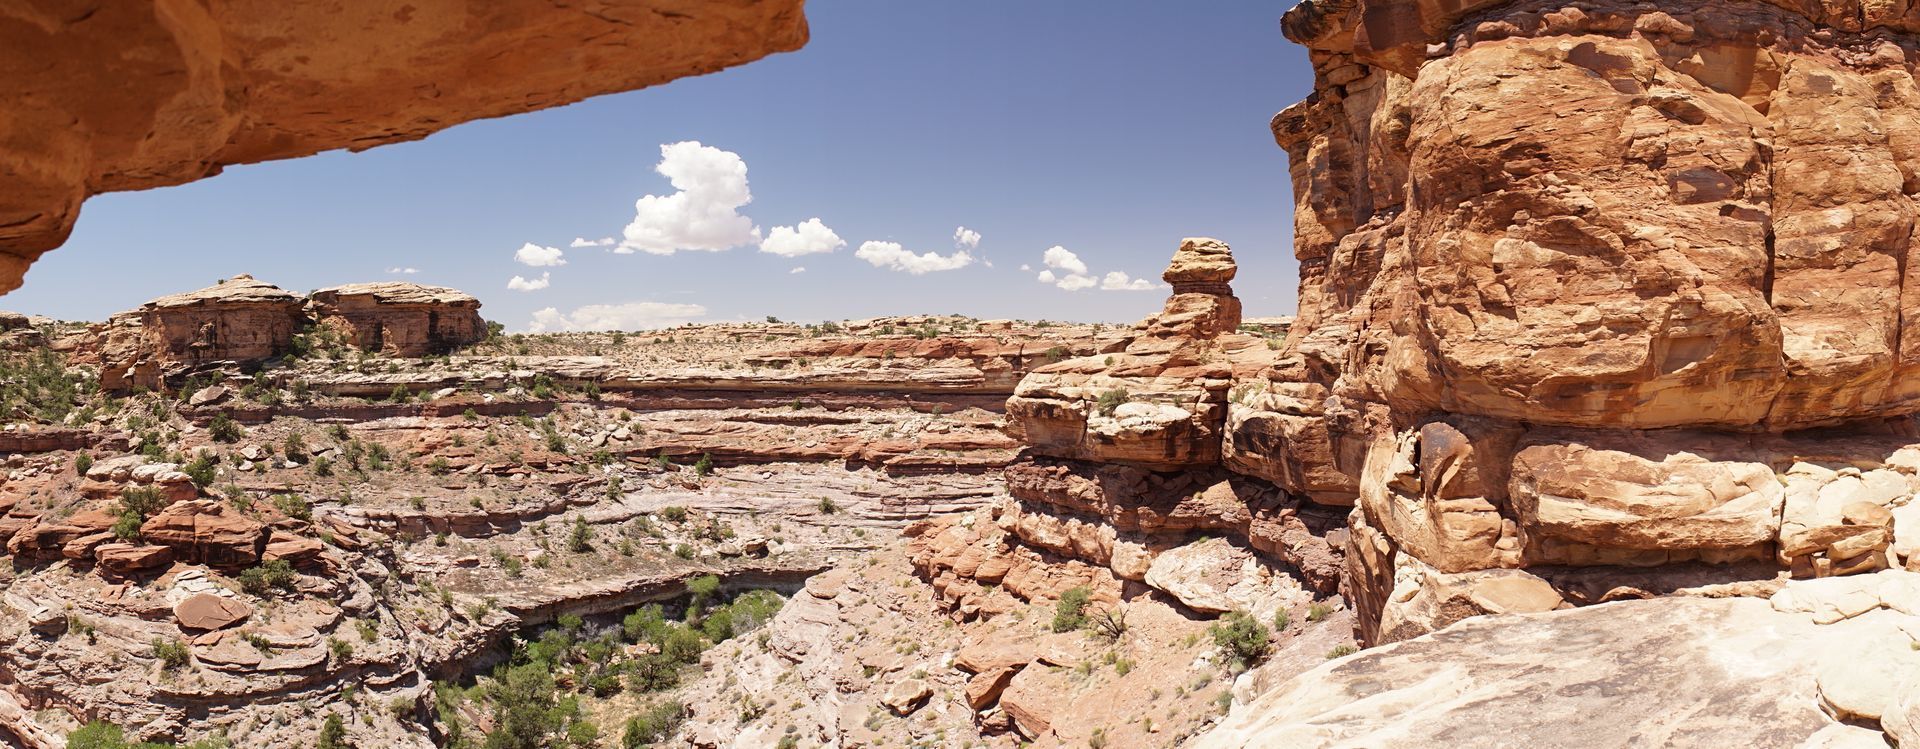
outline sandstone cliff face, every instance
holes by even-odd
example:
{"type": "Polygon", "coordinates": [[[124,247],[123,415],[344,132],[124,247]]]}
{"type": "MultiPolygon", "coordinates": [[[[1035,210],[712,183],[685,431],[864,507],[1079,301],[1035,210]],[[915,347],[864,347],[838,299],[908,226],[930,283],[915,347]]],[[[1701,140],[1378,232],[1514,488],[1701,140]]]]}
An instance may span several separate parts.
{"type": "Polygon", "coordinates": [[[417,139],[460,122],[537,110],[723,69],[803,46],[808,35],[799,0],[627,0],[576,7],[535,0],[422,0],[400,4],[363,0],[288,3],[258,0],[79,2],[60,1],[0,9],[0,87],[10,105],[0,124],[0,274],[0,293],[13,290],[34,258],[65,241],[83,199],[94,194],[178,184],[216,174],[225,166],[417,139]]]}
{"type": "Polygon", "coordinates": [[[316,291],[310,296],[309,309],[317,324],[338,331],[348,343],[364,351],[385,353],[393,356],[412,357],[447,353],[462,345],[478,342],[487,336],[486,322],[479,316],[480,301],[455,289],[400,282],[377,282],[339,286],[316,291]]]}
{"type": "Polygon", "coordinates": [[[169,369],[220,361],[260,360],[287,353],[293,337],[305,324],[300,297],[244,274],[200,290],[158,298],[133,311],[115,316],[107,326],[101,351],[102,386],[111,390],[159,387],[169,369]]]}
{"type": "Polygon", "coordinates": [[[1630,596],[1734,585],[1779,574],[1823,577],[1912,564],[1897,543],[1915,491],[1905,439],[1920,401],[1913,259],[1920,167],[1914,23],[1905,10],[1853,3],[1597,2],[1428,3],[1415,0],[1310,0],[1286,15],[1286,33],[1312,50],[1317,91],[1273,119],[1273,134],[1292,159],[1302,309],[1281,356],[1228,405],[1226,464],[1322,502],[1354,501],[1347,586],[1368,640],[1414,636],[1470,614],[1548,608],[1592,601],[1590,586],[1611,575],[1630,596]],[[1528,585],[1536,595],[1499,601],[1473,592],[1484,585],[1528,585]]]}

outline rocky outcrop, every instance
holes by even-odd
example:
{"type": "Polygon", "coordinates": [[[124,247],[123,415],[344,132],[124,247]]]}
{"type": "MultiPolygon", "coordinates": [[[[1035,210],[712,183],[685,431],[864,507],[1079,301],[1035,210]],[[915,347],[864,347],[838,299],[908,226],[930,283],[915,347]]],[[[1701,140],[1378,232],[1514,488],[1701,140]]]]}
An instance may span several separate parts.
{"type": "Polygon", "coordinates": [[[1920,405],[1913,360],[1913,187],[1920,162],[1912,125],[1920,101],[1907,53],[1919,28],[1901,11],[1846,2],[1819,6],[1677,0],[1660,4],[1310,0],[1286,14],[1285,33],[1311,50],[1316,93],[1274,117],[1271,129],[1290,158],[1295,192],[1295,253],[1301,264],[1300,312],[1273,364],[1231,383],[1224,464],[1319,502],[1357,504],[1349,537],[1347,590],[1367,639],[1386,642],[1504,607],[1474,604],[1471,589],[1519,574],[1552,584],[1569,602],[1592,603],[1591,590],[1609,575],[1639,595],[1750,584],[1761,572],[1806,577],[1861,573],[1909,563],[1895,547],[1915,489],[1902,451],[1920,405]]]}
{"type": "Polygon", "coordinates": [[[1161,313],[1136,325],[1133,337],[1114,353],[1070,359],[1038,368],[1022,380],[1007,404],[1010,433],[1040,455],[1172,469],[1217,463],[1227,389],[1232,373],[1229,343],[1217,340],[1235,330],[1241,319],[1240,304],[1228,285],[1236,270],[1229,247],[1214,239],[1185,239],[1162,277],[1175,288],[1161,313]]]}
{"type": "Polygon", "coordinates": [[[488,327],[479,314],[480,303],[476,298],[453,289],[402,282],[378,282],[345,285],[313,291],[307,306],[317,326],[336,331],[347,344],[369,352],[381,352],[392,356],[413,357],[448,353],[458,347],[485,339],[488,327]]]}
{"type": "Polygon", "coordinates": [[[370,0],[333,0],[312,4],[218,2],[209,4],[142,0],[98,6],[66,2],[0,12],[0,68],[16,72],[4,81],[4,98],[14,103],[0,139],[0,293],[13,290],[34,258],[66,241],[82,200],[93,194],[178,184],[216,174],[225,166],[414,140],[464,121],[528,112],[731,67],[804,45],[808,32],[799,0],[731,0],[719,3],[630,0],[580,9],[531,0],[472,0],[394,5],[370,0]]]}
{"type": "Polygon", "coordinates": [[[288,353],[293,337],[305,324],[300,297],[244,273],[205,289],[157,298],[133,311],[117,315],[109,322],[101,350],[101,386],[109,390],[157,389],[176,371],[214,362],[260,360],[288,353]]]}
{"type": "MultiPolygon", "coordinates": [[[[1117,599],[1129,590],[1155,589],[1201,617],[1243,610],[1264,619],[1282,609],[1337,589],[1342,569],[1343,513],[1277,488],[1262,477],[1235,476],[1222,466],[1229,385],[1236,373],[1254,373],[1272,357],[1266,338],[1240,332],[1241,308],[1229,285],[1237,270],[1229,247],[1216,239],[1184,239],[1162,278],[1174,288],[1162,311],[1138,324],[1111,351],[1039,367],[1023,378],[1007,404],[1008,432],[1025,444],[1025,455],[1005,469],[1009,499],[969,517],[937,521],[915,532],[911,561],[957,619],[990,618],[1008,610],[1013,600],[1050,599],[1073,587],[1087,587],[1096,598],[1117,599]]],[[[1037,720],[1009,707],[1016,725],[1037,720]]]]}

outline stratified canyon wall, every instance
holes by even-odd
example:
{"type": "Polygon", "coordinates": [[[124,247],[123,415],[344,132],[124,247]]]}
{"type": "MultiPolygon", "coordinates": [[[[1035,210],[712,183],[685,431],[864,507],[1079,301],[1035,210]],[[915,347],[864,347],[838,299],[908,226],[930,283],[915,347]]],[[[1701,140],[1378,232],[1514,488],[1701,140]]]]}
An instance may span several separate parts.
{"type": "Polygon", "coordinates": [[[289,2],[279,0],[44,0],[0,7],[0,157],[0,293],[13,290],[35,257],[64,243],[84,199],[93,194],[179,184],[215,174],[227,166],[413,140],[462,122],[532,111],[723,69],[801,47],[809,38],[800,0],[616,0],[576,4],[536,0],[324,0],[289,2]]]}
{"type": "Polygon", "coordinates": [[[1273,119],[1273,134],[1292,159],[1301,311],[1280,358],[1230,407],[1227,463],[1322,502],[1354,502],[1345,581],[1369,641],[1400,640],[1485,610],[1532,610],[1677,591],[1756,592],[1777,576],[1821,577],[1920,564],[1920,448],[1910,447],[1920,397],[1920,278],[1913,275],[1920,172],[1920,88],[1914,81],[1920,10],[1856,2],[1476,2],[1460,8],[1411,0],[1307,0],[1285,16],[1286,35],[1311,49],[1317,90],[1273,119]]]}

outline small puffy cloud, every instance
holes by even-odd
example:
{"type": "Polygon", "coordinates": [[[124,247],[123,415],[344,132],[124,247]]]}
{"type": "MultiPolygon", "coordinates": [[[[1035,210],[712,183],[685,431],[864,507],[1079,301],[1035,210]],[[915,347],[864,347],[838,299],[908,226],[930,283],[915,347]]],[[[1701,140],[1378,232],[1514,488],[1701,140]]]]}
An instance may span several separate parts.
{"type": "Polygon", "coordinates": [[[417,274],[420,269],[413,267],[391,267],[387,269],[387,273],[392,274],[417,274]]]}
{"type": "Polygon", "coordinates": [[[806,272],[807,269],[803,266],[799,267],[796,267],[790,270],[788,274],[798,274],[806,272]]]}
{"type": "Polygon", "coordinates": [[[606,246],[614,245],[614,241],[611,237],[607,237],[595,240],[589,240],[582,237],[577,237],[568,245],[572,248],[580,248],[606,246]]]}
{"type": "Polygon", "coordinates": [[[542,274],[539,278],[529,280],[516,274],[508,283],[506,287],[512,290],[529,292],[545,289],[550,285],[550,272],[542,274]]]}
{"type": "Polygon", "coordinates": [[[777,226],[772,229],[765,240],[760,245],[760,251],[788,257],[831,252],[845,246],[846,242],[816,217],[803,222],[794,227],[777,226]]]}
{"type": "MultiPolygon", "coordinates": [[[[1148,290],[1158,287],[1147,279],[1133,279],[1125,272],[1113,271],[1100,276],[1089,271],[1087,264],[1074,253],[1061,246],[1056,245],[1045,251],[1042,259],[1047,268],[1036,275],[1039,282],[1049,284],[1068,291],[1077,291],[1097,287],[1103,290],[1130,291],[1148,290]]],[[[1021,270],[1029,271],[1031,266],[1023,265],[1021,270]]]]}
{"type": "Polygon", "coordinates": [[[532,267],[553,267],[565,265],[564,251],[556,247],[545,247],[530,243],[525,243],[514,255],[514,260],[521,264],[532,267]]]}
{"type": "Polygon", "coordinates": [[[564,314],[551,306],[534,312],[528,330],[533,333],[556,332],[583,332],[657,329],[700,320],[707,316],[707,310],[703,305],[687,303],[633,302],[613,305],[586,305],[564,314]]]}
{"type": "Polygon", "coordinates": [[[1072,274],[1088,274],[1088,267],[1076,254],[1061,246],[1056,245],[1046,250],[1043,255],[1044,264],[1049,268],[1065,271],[1072,274]]]}
{"type": "Polygon", "coordinates": [[[977,248],[981,240],[981,233],[961,226],[956,228],[953,236],[956,249],[972,249],[977,248]]]}
{"type": "Polygon", "coordinates": [[[972,264],[974,259],[966,250],[960,250],[946,257],[932,252],[916,255],[899,244],[892,242],[866,241],[856,250],[855,256],[877,267],[920,275],[925,273],[955,270],[972,264]]]}
{"type": "Polygon", "coordinates": [[[1059,279],[1055,285],[1059,288],[1069,291],[1078,291],[1095,286],[1099,282],[1088,276],[1075,273],[1070,273],[1059,279]]]}
{"type": "Polygon", "coordinates": [[[751,202],[746,165],[738,154],[691,141],[661,145],[661,160],[654,170],[666,177],[678,192],[663,196],[647,194],[635,202],[636,216],[625,228],[615,253],[644,252],[669,256],[680,251],[719,251],[760,242],[761,231],[749,218],[739,214],[737,210],[751,202]]]}
{"type": "Polygon", "coordinates": [[[1128,274],[1120,271],[1114,271],[1106,273],[1099,285],[1102,290],[1140,291],[1153,289],[1157,286],[1146,279],[1130,279],[1128,274]]]}
{"type": "Polygon", "coordinates": [[[1022,264],[1019,269],[1023,272],[1031,272],[1031,266],[1028,264],[1022,264]]]}

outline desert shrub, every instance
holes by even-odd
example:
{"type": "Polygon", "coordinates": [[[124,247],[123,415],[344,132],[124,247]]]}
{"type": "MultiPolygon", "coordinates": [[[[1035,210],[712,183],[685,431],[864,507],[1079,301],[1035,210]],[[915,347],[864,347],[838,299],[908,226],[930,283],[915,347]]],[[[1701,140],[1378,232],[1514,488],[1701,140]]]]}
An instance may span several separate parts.
{"type": "Polygon", "coordinates": [[[623,749],[640,749],[671,736],[685,719],[686,711],[679,702],[668,701],[657,704],[627,720],[623,731],[621,745],[623,749]]]}
{"type": "Polygon", "coordinates": [[[164,668],[169,670],[179,668],[187,665],[190,659],[187,647],[181,641],[164,638],[156,638],[151,641],[150,646],[154,657],[161,661],[164,668]]]}
{"type": "Polygon", "coordinates": [[[95,461],[92,456],[85,453],[78,454],[74,461],[75,474],[84,476],[89,471],[95,461]]]}
{"type": "Polygon", "coordinates": [[[243,427],[226,413],[215,414],[208,424],[209,437],[218,442],[231,443],[238,442],[245,434],[243,427]]]}
{"type": "Polygon", "coordinates": [[[192,482],[199,487],[206,487],[213,483],[216,476],[217,462],[210,453],[204,453],[182,466],[182,472],[188,475],[192,482]]]}
{"type": "Polygon", "coordinates": [[[336,714],[331,714],[324,720],[315,749],[345,749],[349,746],[346,742],[344,724],[341,718],[336,714]]]}
{"type": "Polygon", "coordinates": [[[277,510],[291,518],[307,521],[312,520],[311,504],[303,497],[296,494],[276,494],[271,499],[272,503],[277,510]]]}
{"type": "Polygon", "coordinates": [[[242,588],[247,592],[256,596],[269,595],[277,590],[290,591],[294,588],[295,574],[290,563],[282,559],[273,559],[241,572],[239,578],[242,588]]]}
{"type": "Polygon", "coordinates": [[[1306,618],[1308,622],[1318,622],[1324,619],[1331,614],[1331,609],[1328,605],[1320,603],[1315,603],[1310,606],[1306,618]]]}
{"type": "Polygon", "coordinates": [[[568,550],[577,553],[584,553],[592,550],[592,541],[594,534],[592,529],[583,518],[577,518],[570,532],[567,544],[568,550]]]}
{"type": "Polygon", "coordinates": [[[1063,592],[1056,604],[1056,611],[1050,627],[1055,632],[1065,632],[1079,629],[1086,624],[1085,610],[1089,604],[1091,593],[1085,586],[1077,586],[1063,592]]]}
{"type": "Polygon", "coordinates": [[[1236,611],[1227,614],[1209,630],[1215,645],[1223,649],[1236,664],[1243,666],[1253,663],[1266,654],[1270,641],[1270,634],[1267,628],[1248,613],[1236,611]]]}
{"type": "Polygon", "coordinates": [[[713,470],[713,463],[710,454],[703,453],[699,460],[695,463],[694,468],[696,475],[704,477],[710,475],[713,470]]]}
{"type": "Polygon", "coordinates": [[[1131,395],[1126,389],[1116,388],[1102,392],[1098,397],[1096,403],[1096,411],[1103,416],[1111,416],[1119,406],[1129,402],[1131,395]]]}

